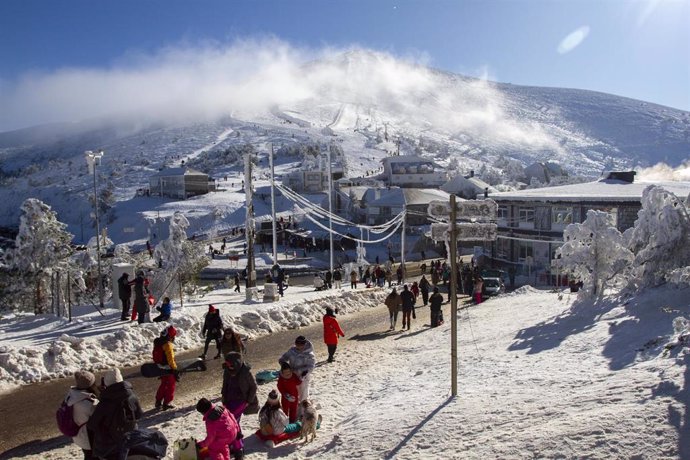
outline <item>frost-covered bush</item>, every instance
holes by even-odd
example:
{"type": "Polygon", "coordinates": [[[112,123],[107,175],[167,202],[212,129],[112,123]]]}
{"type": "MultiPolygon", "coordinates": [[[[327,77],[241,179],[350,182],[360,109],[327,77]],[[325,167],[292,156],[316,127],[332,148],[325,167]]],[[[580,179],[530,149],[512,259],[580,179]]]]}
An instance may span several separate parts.
{"type": "Polygon", "coordinates": [[[556,257],[561,259],[559,264],[565,272],[570,273],[573,278],[582,280],[585,294],[596,296],[603,295],[605,288],[613,283],[617,277],[628,270],[633,259],[633,253],[625,246],[622,234],[613,226],[611,216],[605,212],[590,210],[584,222],[580,224],[572,224],[567,226],[564,232],[564,244],[556,252],[556,257]]]}

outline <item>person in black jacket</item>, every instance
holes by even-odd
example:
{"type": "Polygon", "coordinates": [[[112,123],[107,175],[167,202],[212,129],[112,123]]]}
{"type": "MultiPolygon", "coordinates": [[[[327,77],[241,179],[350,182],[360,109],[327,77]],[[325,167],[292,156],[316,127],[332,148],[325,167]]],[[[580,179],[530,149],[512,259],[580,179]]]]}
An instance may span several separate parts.
{"type": "Polygon", "coordinates": [[[402,310],[403,314],[402,323],[402,328],[405,329],[406,324],[409,331],[411,327],[411,319],[416,317],[414,303],[415,305],[415,298],[413,293],[409,289],[407,284],[404,285],[402,293],[400,294],[402,303],[402,310]]]}
{"type": "Polygon", "coordinates": [[[93,457],[109,460],[115,460],[119,458],[120,447],[126,433],[137,429],[137,420],[141,418],[143,414],[139,401],[132,389],[132,385],[128,382],[124,381],[119,369],[115,368],[104,374],[102,382],[105,387],[101,391],[99,402],[87,423],[87,427],[93,438],[91,442],[93,457]]]}
{"type": "Polygon", "coordinates": [[[202,335],[205,336],[205,344],[203,353],[199,356],[205,360],[209,345],[211,341],[215,341],[217,350],[217,353],[214,359],[221,357],[221,340],[224,328],[223,325],[219,310],[212,305],[209,305],[209,309],[206,315],[202,331],[202,335]]]}
{"type": "Polygon", "coordinates": [[[124,321],[128,320],[131,306],[131,298],[132,288],[129,282],[129,274],[125,272],[118,280],[118,296],[121,302],[122,306],[122,311],[121,320],[124,321]]]}
{"type": "Polygon", "coordinates": [[[439,292],[438,286],[433,288],[433,293],[429,299],[430,305],[430,323],[431,327],[436,327],[439,325],[441,313],[441,309],[443,301],[443,296],[439,292]]]}
{"type": "Polygon", "coordinates": [[[257,395],[257,384],[254,376],[251,371],[251,366],[244,362],[241,354],[237,352],[230,352],[225,356],[223,366],[223,379],[221,392],[222,402],[225,407],[235,418],[240,428],[240,433],[238,436],[238,442],[234,447],[234,451],[235,458],[241,457],[244,447],[242,438],[240,421],[243,414],[255,414],[259,412],[259,403],[257,395]]]}

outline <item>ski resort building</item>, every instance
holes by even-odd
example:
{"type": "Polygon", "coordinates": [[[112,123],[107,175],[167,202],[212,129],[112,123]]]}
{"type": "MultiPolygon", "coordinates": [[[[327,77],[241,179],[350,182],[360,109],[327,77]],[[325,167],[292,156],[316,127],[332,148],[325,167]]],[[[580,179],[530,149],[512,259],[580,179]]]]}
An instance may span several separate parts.
{"type": "Polygon", "coordinates": [[[477,177],[473,176],[475,172],[471,171],[469,176],[465,177],[461,175],[456,176],[441,186],[440,189],[450,194],[454,194],[459,197],[466,199],[478,199],[482,198],[486,195],[495,193],[497,190],[477,177]]]}
{"type": "Polygon", "coordinates": [[[538,274],[546,281],[554,282],[555,273],[550,273],[550,266],[556,249],[562,245],[564,229],[571,223],[583,223],[589,210],[603,211],[610,214],[617,229],[622,232],[634,226],[641,203],[643,192],[649,185],[658,185],[686,200],[690,192],[690,182],[672,182],[638,183],[634,182],[635,171],[605,173],[604,178],[594,182],[490,194],[490,198],[498,203],[498,239],[494,242],[484,244],[484,252],[492,261],[492,265],[515,269],[538,274]]]}
{"type": "Polygon", "coordinates": [[[421,187],[428,188],[439,187],[449,180],[447,174],[443,167],[425,158],[417,156],[395,156],[382,159],[383,167],[383,171],[382,176],[387,185],[401,187],[421,187]]]}
{"type": "Polygon", "coordinates": [[[215,189],[215,181],[206,174],[186,167],[180,167],[176,168],[167,168],[149,177],[150,194],[155,195],[179,199],[186,199],[193,196],[205,194],[215,189]]]}
{"type": "Polygon", "coordinates": [[[401,188],[390,188],[392,189],[374,190],[370,191],[370,195],[378,196],[378,198],[366,202],[366,223],[369,225],[378,225],[389,221],[405,209],[407,213],[406,223],[413,226],[418,225],[425,225],[430,223],[427,212],[430,201],[442,201],[449,202],[450,196],[448,193],[435,189],[401,188]]]}

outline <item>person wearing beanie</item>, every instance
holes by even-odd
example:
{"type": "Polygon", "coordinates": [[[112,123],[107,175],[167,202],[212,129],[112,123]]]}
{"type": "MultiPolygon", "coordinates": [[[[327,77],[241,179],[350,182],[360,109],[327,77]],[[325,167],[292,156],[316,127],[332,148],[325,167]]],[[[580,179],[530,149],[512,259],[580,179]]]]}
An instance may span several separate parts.
{"type": "Polygon", "coordinates": [[[121,321],[128,321],[131,307],[131,298],[132,288],[129,281],[129,274],[125,272],[121,276],[118,280],[118,296],[121,302],[122,308],[121,321]]]}
{"type": "Polygon", "coordinates": [[[180,378],[175,358],[174,345],[174,341],[177,334],[177,330],[174,326],[170,325],[162,331],[161,335],[154,340],[153,356],[153,360],[156,364],[169,366],[172,370],[172,374],[164,375],[160,377],[161,382],[156,393],[156,397],[155,408],[166,410],[174,408],[172,404],[176,387],[176,383],[180,378]]]}
{"type": "Polygon", "coordinates": [[[158,322],[167,321],[170,319],[173,306],[173,304],[169,297],[165,296],[160,306],[156,306],[155,309],[161,313],[153,319],[153,322],[158,322]]]}
{"type": "Polygon", "coordinates": [[[281,369],[277,383],[277,388],[281,395],[281,406],[283,410],[288,416],[290,424],[297,421],[297,417],[299,392],[299,386],[302,381],[292,370],[288,363],[281,363],[281,369]]]}
{"type": "Polygon", "coordinates": [[[430,305],[430,327],[436,327],[439,325],[441,313],[441,309],[443,301],[443,296],[440,294],[438,286],[433,288],[433,293],[429,299],[430,305]]]}
{"type": "Polygon", "coordinates": [[[237,443],[237,437],[240,432],[238,423],[232,414],[221,404],[214,405],[206,398],[201,398],[196,405],[196,410],[202,414],[206,429],[207,434],[205,439],[197,443],[202,458],[207,458],[211,460],[230,460],[230,451],[229,446],[237,443]]]}
{"type": "Polygon", "coordinates": [[[345,336],[336,318],[333,310],[330,306],[326,308],[326,313],[323,317],[323,326],[324,342],[327,346],[328,352],[328,362],[331,363],[334,361],[334,355],[336,351],[339,337],[343,337],[345,336]]]}
{"type": "Polygon", "coordinates": [[[259,428],[262,435],[266,436],[282,434],[285,430],[285,428],[289,421],[287,416],[281,408],[277,390],[272,390],[269,394],[266,402],[259,412],[259,428]]]}
{"type": "Polygon", "coordinates": [[[279,360],[279,364],[287,363],[302,381],[298,388],[298,403],[309,398],[309,387],[311,376],[316,364],[313,345],[303,336],[298,336],[295,341],[295,345],[283,354],[279,360]]]}
{"type": "Polygon", "coordinates": [[[211,341],[215,341],[217,353],[214,359],[221,357],[221,340],[224,328],[223,325],[219,310],[212,305],[209,305],[208,313],[206,314],[201,333],[204,338],[205,336],[205,343],[204,350],[200,357],[205,360],[208,349],[211,341]]]}
{"type": "Polygon", "coordinates": [[[123,380],[121,372],[118,368],[113,368],[105,373],[102,379],[104,387],[100,394],[100,400],[87,424],[88,429],[92,432],[92,449],[94,458],[117,459],[124,434],[137,428],[137,420],[141,418],[143,414],[138,398],[134,392],[130,383],[123,380]]]}
{"type": "Polygon", "coordinates": [[[225,328],[221,342],[221,351],[223,356],[224,356],[231,352],[238,352],[245,356],[246,352],[246,348],[244,344],[241,334],[235,333],[231,327],[225,328]]]}
{"type": "Polygon", "coordinates": [[[146,322],[146,315],[149,311],[149,303],[147,297],[149,293],[149,287],[148,289],[149,281],[145,276],[143,270],[138,270],[136,276],[136,278],[128,283],[130,285],[134,285],[135,300],[134,301],[134,307],[132,311],[132,321],[137,320],[139,324],[146,322]]]}
{"type": "Polygon", "coordinates": [[[71,387],[65,399],[65,403],[72,408],[72,416],[75,424],[81,427],[76,436],[71,437],[74,444],[81,448],[83,452],[85,460],[90,460],[93,458],[91,445],[88,434],[87,427],[87,422],[94,412],[98,403],[98,398],[99,392],[95,382],[95,377],[93,373],[85,370],[80,370],[74,373],[75,382],[75,386],[71,387]]]}
{"type": "MultiPolygon", "coordinates": [[[[243,414],[256,414],[259,410],[259,402],[257,396],[257,383],[249,365],[243,361],[242,355],[238,352],[230,352],[225,357],[223,365],[223,378],[221,391],[222,403],[236,419],[241,431],[241,418],[243,414]]],[[[242,452],[243,446],[243,442],[241,438],[233,450],[237,452],[242,452]]]]}

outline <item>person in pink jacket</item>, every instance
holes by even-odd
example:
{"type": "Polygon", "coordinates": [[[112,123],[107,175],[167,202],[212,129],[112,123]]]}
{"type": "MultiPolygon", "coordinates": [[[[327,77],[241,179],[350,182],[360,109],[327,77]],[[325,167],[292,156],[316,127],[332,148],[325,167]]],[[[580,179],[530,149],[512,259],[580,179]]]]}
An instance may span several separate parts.
{"type": "Polygon", "coordinates": [[[197,444],[200,450],[201,458],[213,460],[230,460],[230,455],[229,446],[235,443],[239,431],[239,427],[233,415],[221,404],[214,405],[207,398],[201,398],[197,403],[196,410],[202,414],[206,427],[207,434],[206,438],[197,444]]]}

